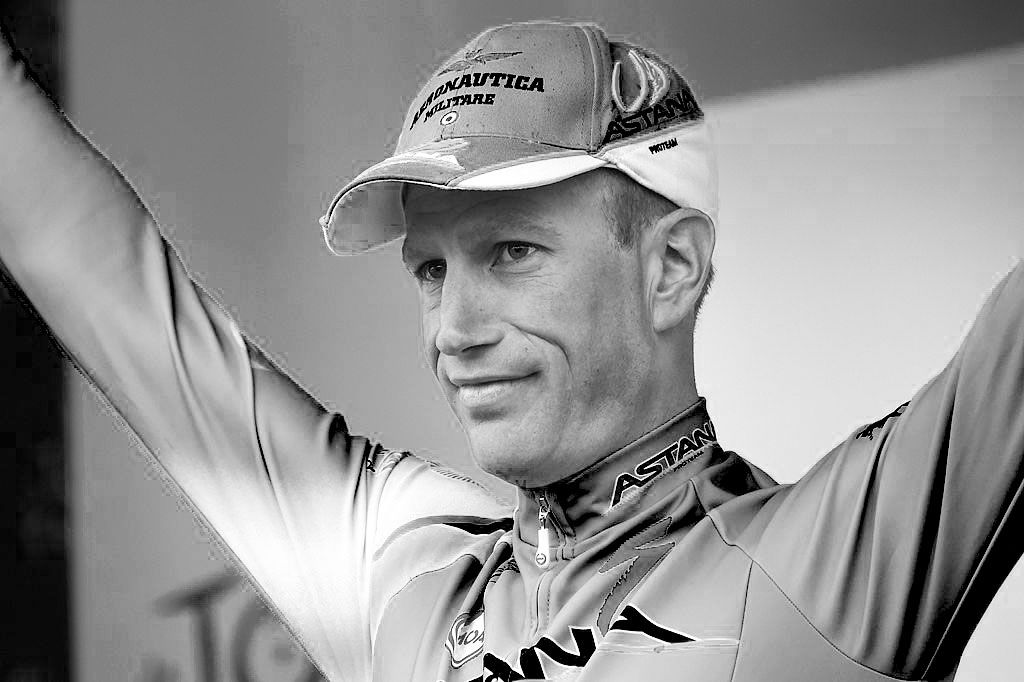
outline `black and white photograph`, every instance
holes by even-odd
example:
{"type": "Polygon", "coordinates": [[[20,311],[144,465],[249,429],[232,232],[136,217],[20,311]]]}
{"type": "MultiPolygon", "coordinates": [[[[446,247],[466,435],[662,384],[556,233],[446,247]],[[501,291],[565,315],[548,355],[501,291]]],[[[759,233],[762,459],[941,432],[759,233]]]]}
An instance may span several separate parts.
{"type": "Polygon", "coordinates": [[[477,0],[0,0],[0,461],[4,487],[0,682],[883,682],[1014,682],[1024,679],[1019,647],[1024,627],[1024,168],[1024,3],[1004,1],[558,2],[477,0]]]}

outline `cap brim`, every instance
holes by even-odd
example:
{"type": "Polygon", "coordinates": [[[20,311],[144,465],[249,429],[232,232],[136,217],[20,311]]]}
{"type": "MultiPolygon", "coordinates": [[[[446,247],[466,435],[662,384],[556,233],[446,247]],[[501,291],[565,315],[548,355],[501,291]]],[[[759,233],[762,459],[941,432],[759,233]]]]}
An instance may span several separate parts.
{"type": "Polygon", "coordinates": [[[442,140],[390,157],[364,171],[338,193],[321,222],[328,247],[337,255],[348,255],[362,253],[402,237],[406,230],[401,188],[408,183],[446,189],[496,191],[545,186],[608,165],[608,161],[591,155],[584,150],[570,149],[512,138],[488,137],[463,137],[442,140]]]}

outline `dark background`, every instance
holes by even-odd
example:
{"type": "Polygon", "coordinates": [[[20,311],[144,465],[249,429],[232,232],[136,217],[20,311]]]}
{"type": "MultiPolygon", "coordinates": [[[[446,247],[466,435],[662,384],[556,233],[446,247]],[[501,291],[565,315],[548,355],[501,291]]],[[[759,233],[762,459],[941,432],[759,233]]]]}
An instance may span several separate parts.
{"type": "MultiPolygon", "coordinates": [[[[60,356],[30,310],[15,300],[19,293],[6,283],[0,287],[0,480],[3,487],[0,497],[0,536],[3,577],[0,587],[4,623],[0,626],[0,680],[29,682],[69,679],[68,561],[65,538],[65,477],[64,368],[60,356]]],[[[59,102],[62,89],[60,4],[55,0],[12,1],[0,0],[0,19],[45,89],[59,102]]]]}

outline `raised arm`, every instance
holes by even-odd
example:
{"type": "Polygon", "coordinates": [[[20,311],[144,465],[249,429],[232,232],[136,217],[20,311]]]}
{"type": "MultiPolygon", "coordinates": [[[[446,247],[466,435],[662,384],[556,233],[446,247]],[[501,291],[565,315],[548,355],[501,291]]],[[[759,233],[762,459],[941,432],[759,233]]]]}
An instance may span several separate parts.
{"type": "Polygon", "coordinates": [[[1024,549],[1024,264],[1018,264],[992,292],[956,355],[944,369],[907,402],[875,422],[859,428],[794,485],[773,496],[745,530],[735,529],[734,537],[766,571],[813,626],[846,655],[879,672],[907,679],[945,679],[955,668],[971,634],[993,596],[1024,549]]]}
{"type": "Polygon", "coordinates": [[[496,516],[504,511],[476,486],[439,474],[419,459],[394,453],[349,433],[342,417],[328,413],[248,342],[228,315],[192,281],[173,249],[163,240],[149,213],[117,170],[77,132],[25,76],[22,65],[5,40],[0,40],[0,261],[42,317],[73,361],[130,429],[143,449],[155,456],[199,516],[220,537],[271,606],[285,619],[314,660],[330,679],[361,679],[369,664],[373,615],[369,603],[374,551],[392,530],[413,518],[450,513],[496,516]]]}

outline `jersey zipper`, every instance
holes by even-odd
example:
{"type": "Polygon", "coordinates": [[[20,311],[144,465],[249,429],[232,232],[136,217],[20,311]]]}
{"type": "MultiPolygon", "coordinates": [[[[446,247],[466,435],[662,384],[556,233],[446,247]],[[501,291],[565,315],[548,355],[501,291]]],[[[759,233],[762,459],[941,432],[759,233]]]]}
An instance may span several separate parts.
{"type": "Polygon", "coordinates": [[[545,601],[549,586],[558,563],[562,544],[562,535],[559,531],[557,523],[552,514],[551,507],[547,494],[543,491],[538,491],[535,496],[538,506],[538,520],[537,551],[535,557],[536,564],[541,570],[537,583],[535,598],[533,602],[533,616],[534,627],[531,637],[536,637],[546,625],[542,620],[542,605],[545,601]]]}
{"type": "Polygon", "coordinates": [[[555,557],[552,546],[551,539],[551,530],[549,526],[550,506],[546,496],[542,491],[537,498],[539,510],[537,550],[535,557],[536,562],[539,567],[543,569],[548,568],[555,557]]]}

